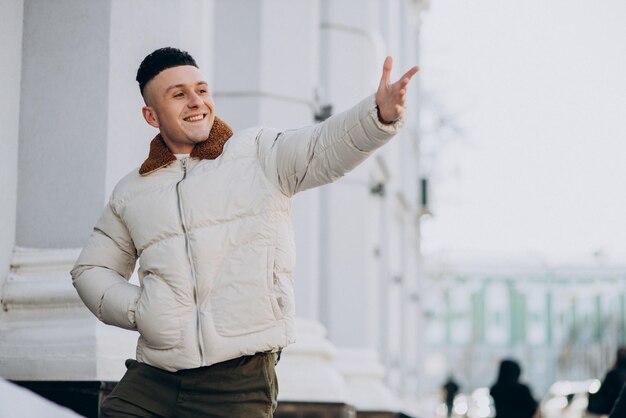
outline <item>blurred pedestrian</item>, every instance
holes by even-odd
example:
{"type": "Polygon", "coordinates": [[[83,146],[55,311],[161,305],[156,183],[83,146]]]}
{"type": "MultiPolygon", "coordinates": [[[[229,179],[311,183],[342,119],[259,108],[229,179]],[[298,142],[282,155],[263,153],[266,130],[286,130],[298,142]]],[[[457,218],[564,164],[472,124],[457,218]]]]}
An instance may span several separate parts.
{"type": "MultiPolygon", "coordinates": [[[[613,367],[607,373],[598,392],[589,395],[589,400],[587,410],[591,414],[604,415],[609,414],[616,402],[622,388],[626,382],[626,345],[618,349],[616,355],[616,361],[613,367]]],[[[621,417],[626,417],[624,413],[621,417]]]]}
{"type": "Polygon", "coordinates": [[[621,418],[626,417],[626,384],[624,384],[622,388],[619,396],[613,407],[613,408],[608,418],[621,418]]]}
{"type": "Polygon", "coordinates": [[[455,396],[459,391],[459,386],[454,380],[453,376],[450,374],[442,387],[444,394],[444,400],[446,405],[447,411],[447,417],[451,417],[453,408],[454,400],[455,396]]]}
{"type": "Polygon", "coordinates": [[[501,361],[498,375],[496,383],[491,387],[490,392],[495,404],[496,414],[496,418],[532,418],[537,411],[538,403],[533,397],[528,386],[520,382],[521,368],[516,361],[510,359],[506,359],[501,361]]]}

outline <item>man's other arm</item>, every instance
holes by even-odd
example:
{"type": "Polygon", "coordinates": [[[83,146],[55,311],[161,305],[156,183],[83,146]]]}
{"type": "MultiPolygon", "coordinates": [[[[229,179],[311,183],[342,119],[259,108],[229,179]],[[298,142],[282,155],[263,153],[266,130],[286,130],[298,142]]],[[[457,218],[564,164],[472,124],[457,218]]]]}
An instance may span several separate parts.
{"type": "Polygon", "coordinates": [[[114,209],[110,202],[102,214],[71,272],[73,283],[85,305],[104,323],[121,327],[127,329],[136,329],[134,317],[135,308],[141,292],[139,287],[128,282],[133,272],[137,257],[135,248],[127,228],[114,209]]]}

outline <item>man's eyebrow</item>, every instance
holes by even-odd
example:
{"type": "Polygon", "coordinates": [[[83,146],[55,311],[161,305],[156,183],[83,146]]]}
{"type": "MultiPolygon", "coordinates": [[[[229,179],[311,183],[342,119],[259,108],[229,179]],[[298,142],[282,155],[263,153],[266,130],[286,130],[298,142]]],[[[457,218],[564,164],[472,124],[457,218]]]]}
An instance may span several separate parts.
{"type": "MultiPolygon", "coordinates": [[[[178,88],[182,88],[186,86],[185,84],[177,84],[171,86],[166,89],[166,93],[173,89],[178,88]]],[[[205,81],[200,81],[195,84],[195,86],[204,85],[206,85],[208,88],[208,83],[205,81]]]]}

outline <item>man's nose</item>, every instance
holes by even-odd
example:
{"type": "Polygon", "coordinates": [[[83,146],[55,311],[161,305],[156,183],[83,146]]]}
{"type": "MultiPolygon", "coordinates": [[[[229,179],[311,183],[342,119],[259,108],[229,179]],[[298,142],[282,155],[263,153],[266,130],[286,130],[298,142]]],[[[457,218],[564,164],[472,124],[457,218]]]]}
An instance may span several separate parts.
{"type": "Polygon", "coordinates": [[[195,92],[191,92],[188,97],[189,97],[188,104],[187,102],[188,107],[193,108],[199,107],[203,104],[201,97],[197,94],[195,92]]]}

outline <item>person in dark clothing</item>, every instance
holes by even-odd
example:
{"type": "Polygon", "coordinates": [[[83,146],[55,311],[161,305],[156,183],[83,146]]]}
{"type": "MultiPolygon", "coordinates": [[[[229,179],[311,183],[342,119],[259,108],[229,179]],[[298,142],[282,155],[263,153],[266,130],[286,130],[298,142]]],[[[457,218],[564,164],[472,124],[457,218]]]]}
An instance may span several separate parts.
{"type": "Polygon", "coordinates": [[[442,387],[444,394],[444,399],[447,409],[447,416],[451,418],[454,399],[459,390],[459,386],[453,379],[452,375],[450,375],[442,387]]]}
{"type": "MultiPolygon", "coordinates": [[[[609,414],[613,408],[623,387],[626,382],[626,346],[618,348],[616,356],[616,361],[614,367],[608,371],[598,392],[589,395],[588,412],[601,415],[609,414]]],[[[626,403],[626,400],[621,401],[626,403]]]]}
{"type": "Polygon", "coordinates": [[[622,387],[622,388],[618,398],[614,405],[612,410],[608,418],[621,418],[626,417],[626,383],[622,387]]]}
{"type": "Polygon", "coordinates": [[[491,387],[490,392],[495,404],[496,414],[496,418],[532,418],[537,409],[538,403],[533,397],[528,386],[519,382],[519,378],[521,374],[521,368],[516,361],[509,359],[501,360],[497,382],[491,387]]]}

